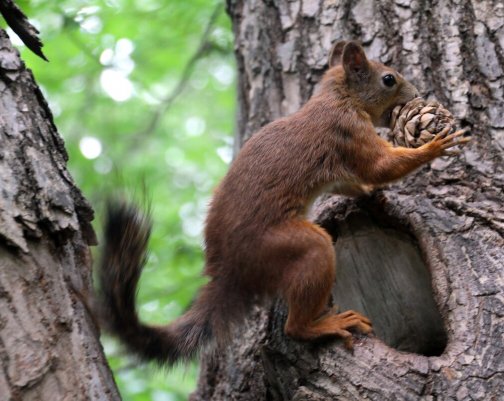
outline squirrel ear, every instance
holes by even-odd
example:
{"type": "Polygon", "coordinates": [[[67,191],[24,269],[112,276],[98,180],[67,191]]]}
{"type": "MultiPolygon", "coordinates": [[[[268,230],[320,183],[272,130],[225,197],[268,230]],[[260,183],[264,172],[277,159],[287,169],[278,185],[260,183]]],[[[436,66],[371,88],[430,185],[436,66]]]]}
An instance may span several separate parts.
{"type": "Polygon", "coordinates": [[[334,45],[331,50],[328,60],[328,64],[330,68],[335,66],[341,64],[343,51],[344,47],[347,43],[346,41],[339,41],[334,44],[334,45]]]}
{"type": "Polygon", "coordinates": [[[348,77],[356,76],[361,77],[366,76],[369,72],[369,64],[367,58],[361,45],[356,42],[352,41],[344,45],[342,60],[343,58],[343,66],[348,77]]]}

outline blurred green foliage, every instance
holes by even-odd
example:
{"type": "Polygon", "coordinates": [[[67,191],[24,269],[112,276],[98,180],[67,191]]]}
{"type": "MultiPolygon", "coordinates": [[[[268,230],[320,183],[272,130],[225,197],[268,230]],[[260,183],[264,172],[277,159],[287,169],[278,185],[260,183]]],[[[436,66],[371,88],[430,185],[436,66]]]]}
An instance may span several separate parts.
{"type": "MultiPolygon", "coordinates": [[[[211,191],[224,173],[231,158],[235,100],[235,70],[230,22],[221,3],[215,0],[37,0],[17,2],[40,32],[49,64],[32,54],[7,30],[47,98],[70,157],[69,167],[76,182],[98,213],[94,228],[100,236],[100,217],[106,196],[126,187],[126,193],[136,193],[140,200],[144,182],[151,204],[155,223],[148,264],[141,279],[138,297],[142,319],[149,322],[165,323],[180,315],[190,302],[202,281],[202,226],[211,191]]],[[[162,401],[185,400],[196,384],[197,365],[181,366],[169,371],[146,365],[139,366],[135,360],[127,356],[113,339],[105,337],[103,343],[124,400],[145,400],[162,401]]]]}

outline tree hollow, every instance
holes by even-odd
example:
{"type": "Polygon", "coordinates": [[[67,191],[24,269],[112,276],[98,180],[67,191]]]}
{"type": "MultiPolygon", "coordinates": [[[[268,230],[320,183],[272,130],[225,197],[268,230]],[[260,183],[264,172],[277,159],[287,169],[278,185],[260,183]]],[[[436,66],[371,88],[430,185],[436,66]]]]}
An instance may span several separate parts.
{"type": "Polygon", "coordinates": [[[333,302],[342,311],[352,309],[361,312],[370,318],[373,324],[375,335],[388,345],[399,350],[430,356],[441,355],[446,346],[447,338],[442,319],[433,297],[430,272],[424,261],[415,239],[405,228],[375,220],[363,212],[355,212],[340,221],[323,224],[333,237],[336,254],[336,282],[333,288],[333,302]]]}

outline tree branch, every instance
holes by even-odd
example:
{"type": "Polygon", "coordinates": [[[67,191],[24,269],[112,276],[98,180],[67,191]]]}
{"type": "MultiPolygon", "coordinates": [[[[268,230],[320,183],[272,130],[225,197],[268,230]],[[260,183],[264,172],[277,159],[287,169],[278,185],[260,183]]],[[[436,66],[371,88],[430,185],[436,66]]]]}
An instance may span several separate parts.
{"type": "Polygon", "coordinates": [[[192,74],[197,61],[206,55],[211,46],[209,38],[216,21],[223,8],[223,6],[220,2],[215,8],[200,39],[199,45],[197,49],[185,66],[179,81],[171,93],[166,96],[161,102],[158,107],[153,113],[145,128],[135,136],[134,144],[136,145],[138,139],[142,138],[143,141],[146,136],[152,134],[157,127],[161,118],[170,108],[176,99],[184,90],[192,74]]]}
{"type": "Polygon", "coordinates": [[[42,51],[43,44],[38,36],[39,32],[28,20],[26,16],[14,2],[13,0],[2,0],[0,3],[0,12],[9,26],[19,37],[26,46],[34,53],[46,61],[48,60],[42,51]]]}

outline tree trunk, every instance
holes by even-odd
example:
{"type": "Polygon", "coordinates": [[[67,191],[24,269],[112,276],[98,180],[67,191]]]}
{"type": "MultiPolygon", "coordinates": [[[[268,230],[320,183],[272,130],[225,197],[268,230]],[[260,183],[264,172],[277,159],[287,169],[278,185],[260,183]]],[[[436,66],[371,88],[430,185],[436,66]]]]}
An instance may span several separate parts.
{"type": "Polygon", "coordinates": [[[322,198],[313,210],[313,218],[333,235],[337,258],[337,276],[333,292],[334,301],[342,310],[352,308],[367,314],[374,323],[375,336],[359,336],[353,352],[347,351],[339,340],[316,344],[299,343],[284,337],[285,306],[279,302],[269,309],[257,308],[224,354],[204,357],[199,385],[191,400],[195,400],[502,400],[504,392],[504,255],[503,164],[504,136],[504,6],[503,1],[404,1],[228,0],[228,10],[234,25],[239,76],[239,145],[267,122],[296,110],[309,98],[324,71],[332,41],[355,38],[362,42],[369,57],[394,66],[418,87],[424,97],[435,98],[453,112],[463,126],[469,126],[474,139],[459,157],[441,158],[394,185],[367,198],[351,199],[335,196],[322,198]]]}
{"type": "Polygon", "coordinates": [[[20,60],[18,52],[13,49],[5,32],[0,30],[0,243],[0,400],[109,400],[120,399],[98,339],[98,332],[86,309],[85,295],[91,290],[91,259],[88,245],[96,243],[91,223],[93,211],[75,185],[66,168],[67,157],[62,140],[56,130],[51,113],[31,73],[20,60]]]}

